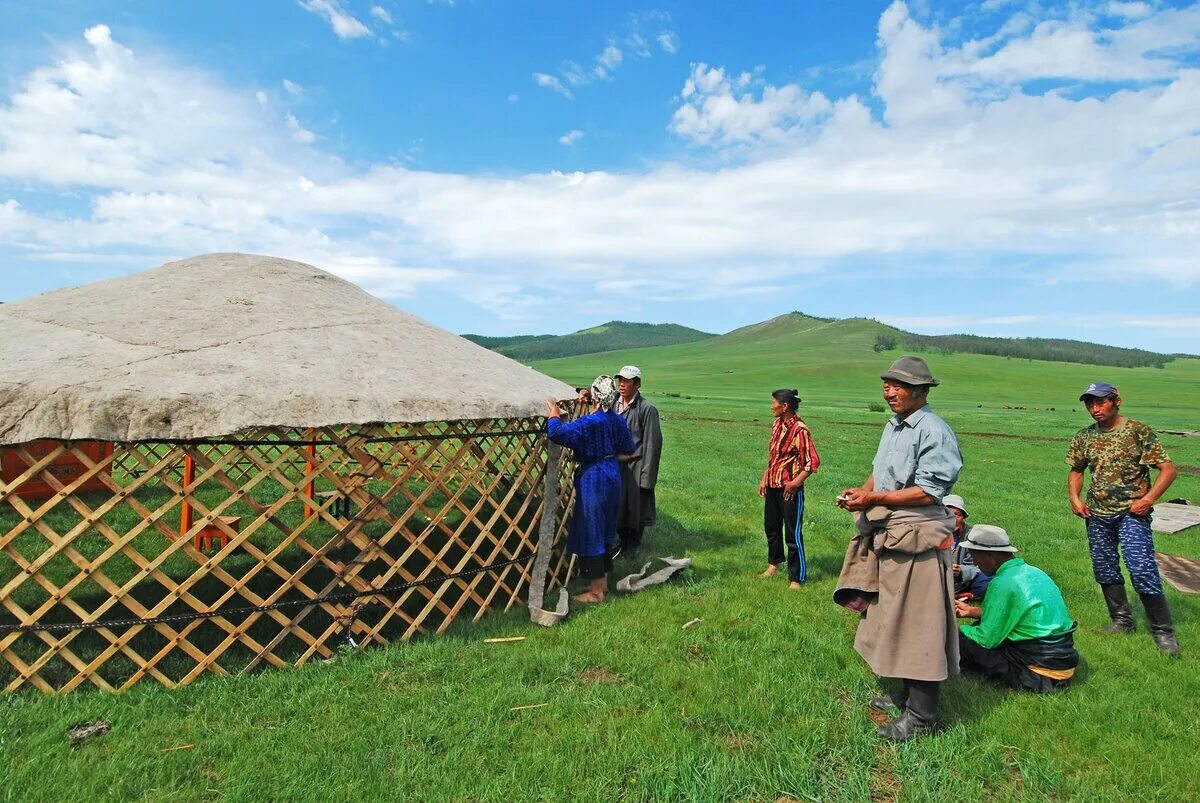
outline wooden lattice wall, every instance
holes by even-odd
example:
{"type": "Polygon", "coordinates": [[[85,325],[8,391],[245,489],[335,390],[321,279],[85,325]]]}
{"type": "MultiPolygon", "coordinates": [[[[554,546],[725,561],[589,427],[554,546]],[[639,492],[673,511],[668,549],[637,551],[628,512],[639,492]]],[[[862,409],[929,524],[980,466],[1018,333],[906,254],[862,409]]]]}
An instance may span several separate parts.
{"type": "MultiPolygon", "coordinates": [[[[27,684],[51,693],[89,685],[121,690],[147,677],[169,686],[187,684],[206,672],[226,675],[266,665],[299,665],[343,647],[382,644],[423,632],[442,632],[455,620],[518,604],[528,584],[542,512],[547,453],[541,418],[322,428],[310,430],[263,428],[220,441],[124,444],[64,443],[4,447],[7,468],[0,490],[0,686],[11,691],[27,684]]],[[[555,507],[557,537],[548,585],[561,586],[571,567],[560,551],[573,498],[567,469],[555,507]]]]}

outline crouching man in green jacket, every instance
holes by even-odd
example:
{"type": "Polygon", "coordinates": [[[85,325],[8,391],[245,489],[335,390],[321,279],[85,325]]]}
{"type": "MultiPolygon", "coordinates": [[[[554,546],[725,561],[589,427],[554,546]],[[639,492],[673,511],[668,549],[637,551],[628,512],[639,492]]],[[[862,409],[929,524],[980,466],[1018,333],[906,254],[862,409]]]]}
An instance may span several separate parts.
{"type": "Polygon", "coordinates": [[[959,635],[960,666],[963,670],[979,672],[1013,687],[1040,693],[1060,691],[1069,682],[1080,659],[1072,641],[1076,625],[1069,615],[1061,591],[1046,573],[1014,556],[1017,551],[1005,530],[997,526],[981,524],[971,528],[962,542],[970,551],[979,569],[992,577],[981,608],[961,602],[955,603],[958,617],[978,619],[979,623],[961,625],[959,635]]]}

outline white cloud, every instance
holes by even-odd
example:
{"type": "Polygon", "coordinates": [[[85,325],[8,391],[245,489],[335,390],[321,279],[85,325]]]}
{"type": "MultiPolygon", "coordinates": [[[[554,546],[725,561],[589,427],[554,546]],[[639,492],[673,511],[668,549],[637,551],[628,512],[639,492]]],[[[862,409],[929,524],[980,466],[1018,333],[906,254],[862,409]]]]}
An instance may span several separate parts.
{"type": "Polygon", "coordinates": [[[1150,16],[1153,12],[1152,6],[1146,2],[1117,2],[1117,0],[1112,0],[1108,5],[1107,10],[1110,15],[1124,17],[1134,19],[1138,19],[1150,16]]]}
{"type": "Polygon", "coordinates": [[[520,98],[519,94],[515,93],[510,93],[507,97],[507,101],[511,104],[515,104],[519,102],[520,98]]]}
{"type": "Polygon", "coordinates": [[[1167,315],[1153,318],[1122,318],[1119,323],[1128,326],[1156,329],[1175,329],[1194,332],[1200,332],[1200,316],[1167,315]]]}
{"type": "Polygon", "coordinates": [[[569,131],[558,138],[558,141],[561,145],[568,146],[572,145],[584,136],[584,132],[575,128],[574,130],[569,131]]]}
{"type": "Polygon", "coordinates": [[[797,85],[788,85],[781,88],[764,84],[751,73],[743,73],[735,77],[727,76],[723,68],[711,68],[702,63],[694,65],[681,93],[682,104],[672,118],[671,129],[677,134],[698,144],[713,145],[779,143],[831,114],[834,105],[821,93],[807,93],[797,85]]]}
{"type": "Polygon", "coordinates": [[[678,34],[671,28],[672,21],[670,13],[659,10],[632,13],[626,21],[624,40],[627,49],[635,58],[650,58],[653,54],[651,42],[657,42],[663,52],[670,54],[677,53],[679,46],[678,34]]]}
{"type": "Polygon", "coordinates": [[[542,73],[533,73],[532,78],[538,86],[548,88],[560,94],[569,99],[573,99],[573,94],[557,77],[542,73]]]}
{"type": "Polygon", "coordinates": [[[621,50],[614,45],[610,44],[596,58],[596,63],[593,69],[593,74],[599,78],[606,78],[620,65],[623,59],[623,54],[621,50]]]}
{"type": "Polygon", "coordinates": [[[391,15],[387,10],[380,6],[376,5],[371,7],[370,12],[373,17],[388,25],[393,25],[393,19],[391,15]]]}
{"type": "Polygon", "coordinates": [[[591,67],[586,67],[573,60],[566,60],[557,68],[558,77],[545,73],[535,73],[534,78],[541,85],[572,98],[570,92],[565,89],[566,85],[577,87],[584,86],[598,80],[611,80],[615,72],[625,60],[627,51],[636,59],[650,58],[653,53],[647,37],[653,35],[664,53],[673,54],[679,50],[679,40],[677,34],[668,28],[670,17],[666,12],[654,11],[630,14],[625,23],[623,37],[611,36],[604,49],[591,60],[591,67]],[[657,30],[657,34],[647,34],[650,29],[657,30]]]}
{"type": "Polygon", "coordinates": [[[297,142],[309,144],[315,141],[316,137],[312,132],[304,128],[293,114],[288,113],[286,117],[286,124],[292,136],[297,142]]]}
{"type": "Polygon", "coordinates": [[[576,86],[588,83],[592,80],[592,76],[580,65],[571,61],[565,61],[560,68],[559,73],[565,82],[571,85],[576,86]]]}
{"type": "Polygon", "coordinates": [[[372,36],[370,29],[354,16],[344,10],[340,0],[298,0],[300,6],[306,10],[319,16],[327,21],[338,39],[345,40],[372,36]]]}
{"type": "Polygon", "coordinates": [[[268,108],[269,102],[268,95],[264,92],[260,90],[255,93],[255,97],[260,106],[264,109],[268,108]]]}
{"type": "Polygon", "coordinates": [[[294,96],[302,96],[304,93],[304,88],[288,79],[284,78],[282,81],[282,86],[285,92],[294,96]]]}
{"type": "MultiPolygon", "coordinates": [[[[86,53],[70,54],[9,81],[12,91],[0,99],[0,186],[35,195],[0,195],[0,247],[8,259],[91,262],[131,253],[126,269],[154,264],[154,259],[219,250],[242,250],[298,258],[360,278],[376,292],[398,294],[432,284],[505,318],[535,318],[588,299],[628,304],[634,293],[657,298],[731,298],[740,293],[777,296],[798,275],[827,276],[849,261],[903,260],[914,280],[931,275],[931,260],[995,279],[994,261],[1012,255],[1064,294],[1068,283],[1145,281],[1195,289],[1200,278],[1200,71],[1192,67],[1199,47],[1156,50],[1153,29],[1172,42],[1191,18],[1169,9],[1132,22],[1103,41],[1125,41],[1123,63],[1154,57],[1160,78],[1081,99],[1057,92],[1038,94],[984,79],[977,63],[1038,33],[1034,24],[983,51],[922,24],[897,3],[881,18],[872,104],[851,96],[828,98],[796,84],[772,84],[759,74],[697,64],[690,72],[669,127],[697,150],[686,164],[666,163],[637,171],[474,175],[412,170],[393,163],[357,166],[342,160],[294,118],[261,106],[252,89],[230,87],[206,74],[122,47],[105,27],[88,29],[86,53]],[[553,295],[541,290],[548,267],[556,277],[553,295]]],[[[1017,320],[998,311],[991,326],[1017,326],[1017,320]]]]}

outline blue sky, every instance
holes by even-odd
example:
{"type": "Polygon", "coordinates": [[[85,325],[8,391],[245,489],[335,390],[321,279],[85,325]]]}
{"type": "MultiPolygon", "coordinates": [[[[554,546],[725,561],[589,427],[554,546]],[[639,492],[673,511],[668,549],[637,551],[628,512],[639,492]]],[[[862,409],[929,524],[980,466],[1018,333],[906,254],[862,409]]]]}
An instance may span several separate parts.
{"type": "Polygon", "coordinates": [[[872,316],[916,331],[1071,337],[1171,351],[1200,351],[1200,4],[1177,2],[652,2],[648,4],[479,0],[292,0],[207,3],[8,1],[0,12],[0,301],[126,273],[201,252],[241,250],[295,258],[324,267],[450,330],[495,334],[569,331],[613,319],[682,323],[718,333],[795,309],[822,316],[872,316]]]}

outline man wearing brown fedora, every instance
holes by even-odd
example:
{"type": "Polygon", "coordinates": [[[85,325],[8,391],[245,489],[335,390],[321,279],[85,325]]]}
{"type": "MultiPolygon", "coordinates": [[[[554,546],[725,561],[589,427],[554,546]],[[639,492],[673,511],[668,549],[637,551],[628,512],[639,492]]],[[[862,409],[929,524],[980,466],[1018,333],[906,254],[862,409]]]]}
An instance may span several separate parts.
{"type": "Polygon", "coordinates": [[[887,423],[873,462],[872,471],[861,486],[842,490],[837,505],[859,513],[855,525],[878,567],[877,593],[868,594],[854,646],[878,677],[902,680],[902,687],[888,698],[875,698],[871,707],[888,713],[894,705],[901,713],[877,729],[881,738],[902,742],[917,734],[937,729],[940,682],[958,670],[958,637],[954,606],[950,548],[955,519],[941,502],[950,493],[963,465],[954,431],[926,405],[929,389],[940,384],[922,358],[904,355],[882,374],[884,399],[895,415],[887,423]]]}

